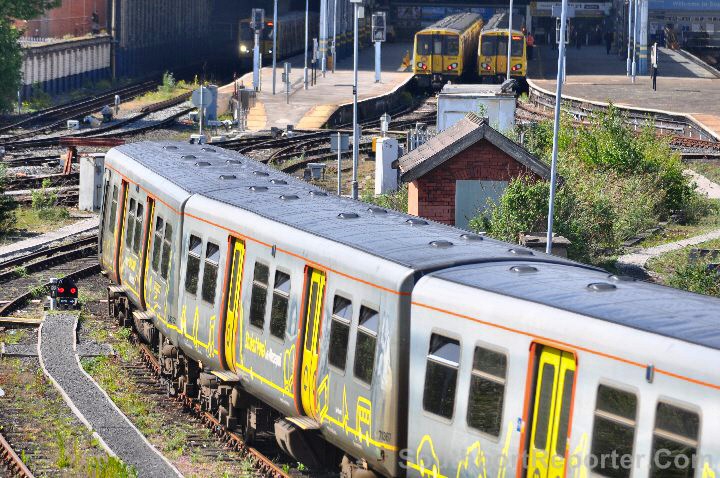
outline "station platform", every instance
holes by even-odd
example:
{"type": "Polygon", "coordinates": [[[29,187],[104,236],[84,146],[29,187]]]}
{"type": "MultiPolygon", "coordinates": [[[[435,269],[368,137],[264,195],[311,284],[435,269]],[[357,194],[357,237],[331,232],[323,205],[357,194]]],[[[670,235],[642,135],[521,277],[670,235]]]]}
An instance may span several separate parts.
{"type": "MultiPolygon", "coordinates": [[[[653,91],[651,77],[637,75],[634,85],[626,73],[626,59],[613,54],[607,55],[604,46],[583,46],[579,49],[567,46],[566,82],[563,88],[563,96],[597,102],[611,102],[615,105],[637,109],[690,116],[720,139],[720,74],[683,52],[659,48],[657,91],[653,91]]],[[[544,46],[536,47],[534,60],[530,62],[528,80],[531,85],[554,93],[556,88],[557,50],[544,46]]]]}
{"type": "MultiPolygon", "coordinates": [[[[284,128],[288,125],[293,125],[297,129],[317,129],[322,127],[339,106],[352,102],[353,64],[352,57],[337,62],[335,74],[328,70],[324,77],[319,69],[316,74],[316,84],[304,89],[303,73],[304,59],[302,55],[287,60],[292,63],[290,100],[286,103],[286,85],[281,80],[284,62],[278,62],[276,81],[276,94],[272,95],[272,67],[262,68],[262,87],[258,93],[255,107],[250,110],[248,117],[248,129],[253,131],[266,130],[272,127],[284,128]]],[[[412,79],[413,73],[403,68],[403,57],[413,49],[411,43],[384,43],[382,47],[382,67],[381,82],[375,84],[374,67],[374,46],[360,50],[358,81],[358,101],[375,97],[382,97],[400,88],[412,79]]],[[[239,81],[246,87],[252,87],[252,72],[243,76],[239,81]]],[[[231,94],[234,87],[233,83],[220,88],[220,94],[231,94]]]]}

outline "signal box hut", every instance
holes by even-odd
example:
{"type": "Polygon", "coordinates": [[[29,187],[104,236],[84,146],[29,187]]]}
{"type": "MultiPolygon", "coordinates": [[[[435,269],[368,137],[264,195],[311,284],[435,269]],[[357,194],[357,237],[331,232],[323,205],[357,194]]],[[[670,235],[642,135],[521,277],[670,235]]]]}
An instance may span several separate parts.
{"type": "Polygon", "coordinates": [[[408,200],[408,213],[467,229],[469,220],[485,209],[489,200],[497,202],[513,178],[525,175],[538,179],[550,179],[550,168],[531,153],[490,126],[487,121],[470,112],[465,117],[424,144],[399,159],[398,163],[401,174],[401,181],[409,183],[408,200]]]}

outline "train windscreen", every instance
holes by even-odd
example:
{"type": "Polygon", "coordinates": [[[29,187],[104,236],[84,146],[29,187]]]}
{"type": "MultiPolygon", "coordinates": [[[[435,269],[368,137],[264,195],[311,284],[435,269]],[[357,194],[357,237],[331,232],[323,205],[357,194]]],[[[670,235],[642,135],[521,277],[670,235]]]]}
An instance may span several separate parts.
{"type": "MultiPolygon", "coordinates": [[[[516,57],[522,56],[523,52],[523,37],[518,35],[513,35],[512,39],[511,56],[516,57]]],[[[507,35],[501,37],[497,37],[497,48],[498,54],[503,55],[507,55],[507,35]]]]}
{"type": "Polygon", "coordinates": [[[481,42],[481,55],[486,56],[495,56],[497,51],[498,45],[498,36],[492,36],[488,35],[482,37],[481,42]]]}
{"type": "Polygon", "coordinates": [[[458,36],[454,35],[445,36],[444,54],[452,56],[457,56],[459,53],[459,40],[458,36]]]}
{"type": "Polygon", "coordinates": [[[240,22],[239,29],[239,39],[242,41],[253,41],[254,37],[253,36],[253,32],[247,20],[240,22]]]}
{"type": "Polygon", "coordinates": [[[431,55],[433,50],[433,46],[432,35],[426,34],[417,35],[417,55],[431,55]]]}
{"type": "Polygon", "coordinates": [[[440,35],[422,34],[417,36],[417,49],[416,53],[419,55],[446,55],[455,56],[459,55],[459,37],[456,35],[440,35]]]}

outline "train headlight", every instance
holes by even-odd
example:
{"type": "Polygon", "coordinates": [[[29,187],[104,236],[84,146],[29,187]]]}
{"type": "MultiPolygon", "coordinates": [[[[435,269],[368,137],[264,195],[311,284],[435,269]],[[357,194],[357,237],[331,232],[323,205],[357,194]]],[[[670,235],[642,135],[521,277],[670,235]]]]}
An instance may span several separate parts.
{"type": "Polygon", "coordinates": [[[426,64],[422,62],[418,62],[417,64],[418,68],[423,69],[421,70],[425,70],[427,69],[427,65],[426,64]]]}
{"type": "Polygon", "coordinates": [[[247,46],[243,44],[243,45],[240,46],[240,52],[243,53],[247,53],[248,51],[248,50],[247,46]]]}
{"type": "Polygon", "coordinates": [[[522,67],[522,66],[519,62],[516,66],[515,64],[512,68],[512,71],[517,71],[523,68],[522,67]]]}
{"type": "Polygon", "coordinates": [[[491,65],[487,63],[481,63],[481,68],[487,71],[490,71],[491,69],[491,65]]]}
{"type": "Polygon", "coordinates": [[[451,63],[447,68],[447,70],[454,70],[458,68],[458,63],[451,63]]]}

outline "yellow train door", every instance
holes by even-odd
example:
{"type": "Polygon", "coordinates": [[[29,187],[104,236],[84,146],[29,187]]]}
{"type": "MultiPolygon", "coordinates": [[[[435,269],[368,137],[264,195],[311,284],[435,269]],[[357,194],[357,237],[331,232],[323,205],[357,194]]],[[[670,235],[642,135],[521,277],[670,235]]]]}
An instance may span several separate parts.
{"type": "Polygon", "coordinates": [[[147,308],[147,303],[148,295],[146,283],[149,271],[151,251],[151,240],[154,236],[153,232],[155,225],[154,219],[155,209],[155,200],[149,196],[147,199],[147,222],[146,220],[143,233],[145,246],[141,252],[142,257],[141,260],[142,266],[140,270],[139,290],[141,303],[143,308],[147,308]]]}
{"type": "Polygon", "coordinates": [[[443,68],[443,50],[444,36],[438,32],[433,35],[433,47],[432,54],[429,68],[433,73],[440,74],[444,73],[443,68]]]}
{"type": "Polygon", "coordinates": [[[308,267],[308,285],[306,289],[304,344],[302,350],[301,389],[301,398],[304,411],[310,417],[317,418],[317,371],[318,363],[319,333],[323,307],[324,292],[326,280],[325,272],[308,267]]]}
{"type": "Polygon", "coordinates": [[[537,368],[534,403],[532,405],[532,423],[528,453],[528,460],[527,478],[559,478],[564,476],[565,462],[569,424],[571,413],[573,386],[575,377],[576,363],[574,354],[546,346],[541,349],[537,368]]]}
{"type": "Polygon", "coordinates": [[[503,33],[498,33],[498,47],[497,49],[495,69],[496,74],[503,76],[506,74],[507,68],[507,57],[508,39],[507,32],[503,33]]]}
{"type": "MultiPolygon", "coordinates": [[[[224,339],[222,342],[224,349],[224,354],[221,353],[225,360],[227,367],[233,371],[237,371],[238,360],[237,356],[238,342],[238,337],[242,337],[242,314],[241,291],[245,250],[244,242],[231,237],[230,242],[231,260],[228,274],[226,302],[226,309],[224,333],[224,339]]],[[[239,360],[242,362],[242,355],[239,360]]]]}

